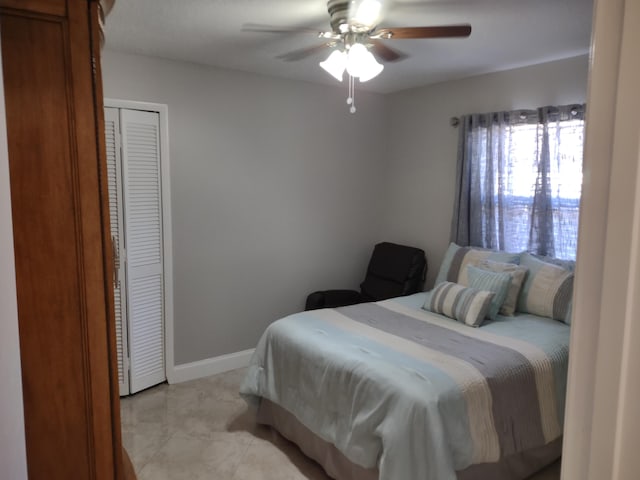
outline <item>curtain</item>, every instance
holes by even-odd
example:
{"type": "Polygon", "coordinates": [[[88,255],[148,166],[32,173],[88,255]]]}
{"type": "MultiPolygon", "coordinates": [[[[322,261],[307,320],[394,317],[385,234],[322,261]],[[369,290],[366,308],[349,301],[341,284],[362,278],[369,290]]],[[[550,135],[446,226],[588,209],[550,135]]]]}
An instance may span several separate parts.
{"type": "Polygon", "coordinates": [[[455,203],[451,239],[462,246],[475,246],[516,252],[523,251],[565,259],[575,259],[576,251],[581,187],[584,120],[585,105],[567,105],[558,107],[545,107],[534,110],[474,114],[462,117],[460,123],[455,203]]]}

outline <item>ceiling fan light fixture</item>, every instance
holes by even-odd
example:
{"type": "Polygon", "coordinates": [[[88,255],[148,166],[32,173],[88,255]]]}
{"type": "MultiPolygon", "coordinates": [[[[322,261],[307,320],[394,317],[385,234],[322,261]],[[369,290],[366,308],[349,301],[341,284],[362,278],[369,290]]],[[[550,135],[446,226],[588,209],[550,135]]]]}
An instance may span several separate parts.
{"type": "Polygon", "coordinates": [[[347,55],[345,52],[338,50],[334,50],[325,61],[319,63],[320,67],[339,81],[343,81],[343,77],[347,64],[347,55]]]}
{"type": "Polygon", "coordinates": [[[364,72],[360,74],[359,81],[361,82],[365,82],[379,75],[383,70],[384,66],[376,61],[372,54],[371,56],[374,61],[368,65],[364,72]]]}
{"type": "Polygon", "coordinates": [[[368,51],[365,46],[359,43],[355,43],[349,47],[347,58],[347,70],[350,75],[354,77],[359,77],[364,71],[369,60],[367,55],[368,51]]]}
{"type": "Polygon", "coordinates": [[[359,43],[355,43],[350,48],[347,57],[347,62],[346,69],[350,76],[358,78],[362,82],[368,81],[378,75],[383,69],[383,65],[379,64],[371,52],[363,45],[359,43]]]}

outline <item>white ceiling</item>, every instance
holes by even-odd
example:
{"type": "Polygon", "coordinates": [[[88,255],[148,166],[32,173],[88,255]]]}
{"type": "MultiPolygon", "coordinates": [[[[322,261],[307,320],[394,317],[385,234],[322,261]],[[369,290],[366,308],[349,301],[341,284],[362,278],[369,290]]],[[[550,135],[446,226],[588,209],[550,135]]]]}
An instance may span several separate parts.
{"type": "MultiPolygon", "coordinates": [[[[585,54],[589,50],[592,10],[592,0],[387,0],[381,27],[394,27],[470,23],[473,28],[471,36],[465,39],[387,40],[386,45],[410,55],[407,59],[386,65],[385,70],[376,78],[359,87],[374,92],[387,93],[452,79],[550,61],[585,54]]],[[[107,20],[106,45],[108,49],[142,54],[318,83],[333,84],[338,82],[318,67],[318,62],[325,59],[329,52],[317,54],[297,62],[284,62],[275,56],[297,49],[322,43],[315,35],[306,33],[283,34],[244,32],[240,30],[244,23],[257,23],[291,27],[308,27],[329,30],[326,0],[116,0],[115,6],[107,20]]]]}

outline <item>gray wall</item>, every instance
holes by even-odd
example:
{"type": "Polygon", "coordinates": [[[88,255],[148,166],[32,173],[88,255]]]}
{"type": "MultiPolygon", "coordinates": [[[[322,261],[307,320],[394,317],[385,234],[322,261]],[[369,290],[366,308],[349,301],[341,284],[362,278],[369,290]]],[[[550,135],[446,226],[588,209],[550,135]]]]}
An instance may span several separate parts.
{"type": "Polygon", "coordinates": [[[453,207],[458,131],[449,124],[450,117],[465,114],[585,102],[588,71],[588,56],[575,58],[490,74],[404,91],[387,97],[390,122],[388,152],[390,161],[385,208],[384,236],[392,241],[411,244],[424,248],[430,264],[426,287],[431,287],[448,244],[453,207]]]}
{"type": "Polygon", "coordinates": [[[277,318],[302,309],[307,292],[328,288],[356,288],[362,277],[372,245],[380,238],[384,192],[386,117],[384,97],[359,92],[357,115],[349,114],[345,105],[346,89],[270,78],[184,63],[107,51],[102,59],[105,97],[168,104],[171,164],[174,282],[175,363],[180,364],[252,348],[268,324],[277,318]]]}
{"type": "Polygon", "coordinates": [[[106,97],[163,103],[169,106],[174,257],[175,347],[176,365],[251,348],[272,320],[301,309],[307,292],[327,288],[356,288],[365,268],[371,246],[382,239],[419,246],[426,250],[430,266],[426,287],[431,286],[448,242],[453,203],[457,140],[457,130],[449,125],[450,117],[470,113],[525,108],[585,101],[588,63],[586,56],[434,85],[385,96],[360,93],[357,115],[347,114],[344,87],[327,87],[165,60],[106,51],[102,62],[106,97]]]}
{"type": "Polygon", "coordinates": [[[21,377],[15,274],[8,160],[3,80],[0,66],[0,263],[1,267],[0,272],[0,385],[2,385],[2,394],[0,404],[0,479],[27,480],[23,403],[21,377]]]}

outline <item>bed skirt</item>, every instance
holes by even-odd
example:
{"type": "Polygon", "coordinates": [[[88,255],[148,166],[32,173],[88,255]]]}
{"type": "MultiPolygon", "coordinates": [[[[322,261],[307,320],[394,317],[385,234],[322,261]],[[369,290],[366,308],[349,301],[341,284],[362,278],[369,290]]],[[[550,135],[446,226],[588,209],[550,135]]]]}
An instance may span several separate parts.
{"type": "MultiPolygon", "coordinates": [[[[286,438],[299,446],[303,453],[320,464],[328,475],[337,480],[378,480],[378,471],[375,467],[367,469],[351,462],[332,444],[321,439],[303,425],[289,411],[266,399],[262,398],[257,413],[257,422],[274,428],[286,438]]],[[[458,480],[523,480],[555,461],[561,456],[562,436],[547,445],[509,456],[496,463],[489,463],[473,465],[464,470],[456,472],[458,480]]]]}

